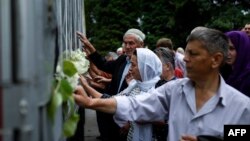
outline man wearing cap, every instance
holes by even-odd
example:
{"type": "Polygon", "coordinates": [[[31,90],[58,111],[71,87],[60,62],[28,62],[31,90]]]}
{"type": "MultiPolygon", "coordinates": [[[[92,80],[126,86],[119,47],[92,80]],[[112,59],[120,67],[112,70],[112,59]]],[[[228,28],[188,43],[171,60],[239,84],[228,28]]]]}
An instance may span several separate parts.
{"type": "MultiPolygon", "coordinates": [[[[105,72],[112,74],[112,78],[111,82],[106,88],[104,93],[106,93],[110,95],[115,95],[125,89],[128,85],[125,79],[125,77],[127,74],[131,65],[130,60],[131,57],[133,53],[136,48],[144,47],[144,43],[145,35],[143,32],[138,29],[133,28],[129,30],[124,34],[123,38],[124,50],[124,54],[118,57],[116,60],[107,62],[97,51],[94,47],[84,35],[78,32],[77,33],[78,36],[82,43],[84,44],[85,48],[84,48],[88,56],[89,60],[95,64],[98,68],[99,69],[105,72]]],[[[119,132],[120,128],[118,126],[113,120],[113,115],[108,115],[108,117],[104,119],[107,121],[105,123],[107,126],[104,125],[106,129],[105,132],[109,132],[106,134],[108,139],[104,139],[102,140],[115,141],[120,141],[122,140],[120,136],[119,137],[119,132]]]]}

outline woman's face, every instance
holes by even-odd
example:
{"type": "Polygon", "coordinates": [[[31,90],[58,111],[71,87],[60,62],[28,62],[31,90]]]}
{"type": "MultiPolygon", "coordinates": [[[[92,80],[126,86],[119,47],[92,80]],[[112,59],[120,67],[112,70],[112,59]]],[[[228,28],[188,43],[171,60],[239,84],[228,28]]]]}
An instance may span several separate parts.
{"type": "Polygon", "coordinates": [[[234,64],[236,59],[237,53],[235,48],[231,41],[229,43],[229,47],[228,56],[226,62],[227,64],[232,65],[234,64]]]}
{"type": "Polygon", "coordinates": [[[131,66],[129,71],[130,71],[132,75],[135,80],[141,80],[141,78],[138,66],[137,56],[133,55],[132,54],[131,61],[131,66]]]}

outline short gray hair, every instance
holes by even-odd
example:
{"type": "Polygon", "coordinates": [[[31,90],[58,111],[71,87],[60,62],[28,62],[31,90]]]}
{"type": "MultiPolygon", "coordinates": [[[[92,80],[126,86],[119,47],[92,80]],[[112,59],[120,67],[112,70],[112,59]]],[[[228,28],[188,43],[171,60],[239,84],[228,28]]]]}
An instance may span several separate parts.
{"type": "Polygon", "coordinates": [[[229,46],[229,41],[226,35],[220,31],[213,29],[208,28],[206,29],[200,30],[196,30],[194,31],[188,36],[186,41],[188,42],[196,40],[200,41],[203,45],[204,48],[211,54],[218,53],[216,52],[221,52],[223,55],[223,60],[222,64],[224,64],[226,60],[227,55],[229,46]]]}
{"type": "Polygon", "coordinates": [[[155,54],[159,57],[162,63],[163,64],[167,64],[169,62],[171,63],[173,70],[175,67],[175,59],[174,59],[175,57],[174,52],[168,48],[164,47],[159,47],[154,50],[155,54]]]}

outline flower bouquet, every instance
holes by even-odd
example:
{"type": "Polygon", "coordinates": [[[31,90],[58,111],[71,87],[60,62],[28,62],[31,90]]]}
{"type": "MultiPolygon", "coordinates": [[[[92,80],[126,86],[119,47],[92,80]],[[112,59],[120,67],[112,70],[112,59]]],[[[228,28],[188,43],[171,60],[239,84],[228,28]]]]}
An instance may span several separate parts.
{"type": "Polygon", "coordinates": [[[63,114],[63,134],[65,137],[69,137],[73,135],[74,135],[79,119],[79,115],[77,113],[78,106],[76,106],[72,93],[79,82],[79,75],[87,73],[89,66],[89,62],[86,58],[86,54],[79,49],[77,49],[77,50],[69,52],[66,51],[61,54],[63,55],[60,56],[56,70],[55,78],[53,84],[52,93],[50,101],[48,105],[48,115],[54,122],[56,111],[62,104],[63,114]]]}

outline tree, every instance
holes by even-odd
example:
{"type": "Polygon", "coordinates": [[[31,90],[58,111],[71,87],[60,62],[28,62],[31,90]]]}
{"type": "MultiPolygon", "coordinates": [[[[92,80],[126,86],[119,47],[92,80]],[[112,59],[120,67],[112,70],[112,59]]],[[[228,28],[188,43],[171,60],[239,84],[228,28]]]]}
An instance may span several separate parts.
{"type": "Polygon", "coordinates": [[[114,51],[119,47],[121,47],[123,38],[123,34],[125,33],[128,28],[139,28],[139,24],[138,24],[137,20],[140,14],[137,9],[136,10],[133,4],[135,4],[139,5],[137,1],[135,0],[132,1],[126,0],[121,1],[117,0],[104,0],[97,2],[95,1],[97,0],[89,0],[91,1],[86,1],[87,5],[91,5],[92,7],[91,9],[87,8],[89,11],[85,12],[90,15],[86,15],[86,19],[87,23],[86,25],[87,33],[88,37],[90,37],[92,42],[96,48],[100,51],[104,51],[100,53],[103,53],[109,51],[114,51]],[[87,30],[90,29],[92,30],[87,30]]]}
{"type": "Polygon", "coordinates": [[[129,28],[140,28],[146,35],[145,43],[150,49],[154,49],[157,39],[163,37],[167,37],[173,40],[176,49],[179,46],[185,47],[186,41],[185,43],[186,38],[192,29],[197,26],[204,26],[218,29],[224,32],[230,30],[239,28],[245,25],[245,23],[250,21],[250,2],[247,0],[209,0],[211,1],[203,0],[158,0],[156,1],[146,0],[86,0],[86,17],[87,25],[86,23],[87,34],[96,48],[103,53],[113,50],[114,51],[121,46],[123,35],[129,28]]]}

